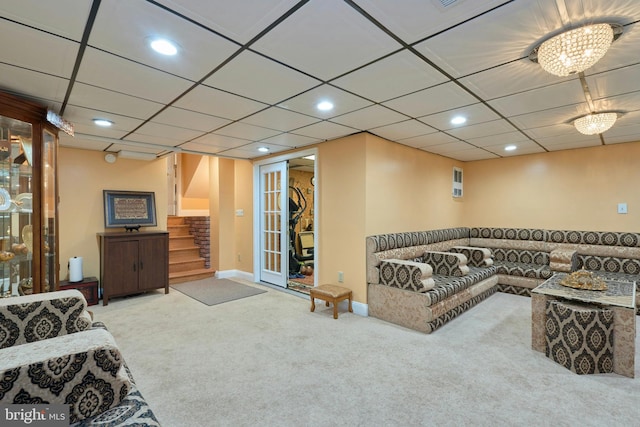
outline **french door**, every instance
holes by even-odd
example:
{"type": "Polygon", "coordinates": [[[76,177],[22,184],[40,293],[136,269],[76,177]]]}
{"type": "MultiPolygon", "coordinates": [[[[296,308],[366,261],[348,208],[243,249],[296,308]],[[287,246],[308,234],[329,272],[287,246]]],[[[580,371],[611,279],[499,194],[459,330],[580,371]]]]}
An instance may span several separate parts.
{"type": "Polygon", "coordinates": [[[288,267],[288,247],[287,234],[288,220],[287,161],[266,165],[260,167],[260,280],[269,283],[283,287],[287,287],[288,267]]]}

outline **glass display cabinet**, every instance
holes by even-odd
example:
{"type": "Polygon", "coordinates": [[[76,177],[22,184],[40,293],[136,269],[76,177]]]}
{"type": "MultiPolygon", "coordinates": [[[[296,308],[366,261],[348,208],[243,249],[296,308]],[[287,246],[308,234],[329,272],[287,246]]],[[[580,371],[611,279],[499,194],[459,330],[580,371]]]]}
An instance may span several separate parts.
{"type": "Polygon", "coordinates": [[[35,103],[4,93],[0,93],[0,295],[4,297],[26,294],[53,291],[57,289],[59,271],[57,205],[58,198],[57,175],[58,129],[47,121],[47,109],[35,103]]]}

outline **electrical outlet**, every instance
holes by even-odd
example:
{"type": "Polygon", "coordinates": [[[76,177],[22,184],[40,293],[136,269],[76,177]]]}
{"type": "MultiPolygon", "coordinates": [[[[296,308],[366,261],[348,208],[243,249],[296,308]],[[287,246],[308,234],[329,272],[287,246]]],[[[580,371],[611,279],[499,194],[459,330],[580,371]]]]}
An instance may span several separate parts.
{"type": "Polygon", "coordinates": [[[338,281],[339,283],[343,283],[344,281],[344,275],[342,271],[339,271],[338,274],[338,281]]]}
{"type": "Polygon", "coordinates": [[[618,203],[618,214],[627,214],[627,203],[618,203]]]}

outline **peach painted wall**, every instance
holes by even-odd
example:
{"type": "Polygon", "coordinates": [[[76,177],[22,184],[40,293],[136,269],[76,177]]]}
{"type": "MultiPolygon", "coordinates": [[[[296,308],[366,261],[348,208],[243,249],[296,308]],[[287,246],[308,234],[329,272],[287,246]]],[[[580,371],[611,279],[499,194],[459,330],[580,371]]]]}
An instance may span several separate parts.
{"type": "Polygon", "coordinates": [[[525,227],[557,229],[607,231],[629,231],[638,232],[640,228],[640,194],[638,187],[640,180],[640,142],[629,143],[473,162],[464,164],[464,224],[472,226],[525,227]],[[623,202],[628,204],[628,215],[617,214],[617,204],[623,202]]]}
{"type": "Polygon", "coordinates": [[[388,141],[373,135],[367,135],[366,158],[366,235],[453,227],[462,226],[464,205],[461,200],[452,198],[452,173],[454,165],[460,167],[463,163],[454,160],[388,141]]]}
{"type": "Polygon", "coordinates": [[[180,156],[179,162],[180,166],[180,183],[181,193],[180,206],[181,210],[209,210],[209,164],[208,157],[199,155],[182,153],[180,156]]]}
{"type": "Polygon", "coordinates": [[[243,216],[234,216],[235,242],[235,269],[240,271],[253,273],[253,164],[248,161],[235,160],[234,163],[235,184],[234,205],[234,210],[243,210],[243,216]]]}
{"type": "Polygon", "coordinates": [[[319,252],[317,262],[318,284],[338,284],[338,271],[344,272],[344,285],[354,291],[354,301],[366,302],[366,282],[364,282],[366,266],[364,257],[366,221],[366,145],[367,137],[365,133],[323,143],[318,146],[316,187],[318,186],[318,201],[319,217],[316,221],[316,228],[319,252]]]}
{"type": "Polygon", "coordinates": [[[59,175],[59,228],[60,280],[68,279],[68,271],[67,264],[70,257],[83,256],[83,273],[85,277],[100,276],[99,243],[96,233],[105,232],[104,223],[103,190],[151,191],[155,193],[156,213],[158,226],[147,230],[166,230],[167,200],[166,160],[145,161],[124,159],[118,159],[113,165],[105,162],[103,152],[60,147],[58,161],[59,175]]]}

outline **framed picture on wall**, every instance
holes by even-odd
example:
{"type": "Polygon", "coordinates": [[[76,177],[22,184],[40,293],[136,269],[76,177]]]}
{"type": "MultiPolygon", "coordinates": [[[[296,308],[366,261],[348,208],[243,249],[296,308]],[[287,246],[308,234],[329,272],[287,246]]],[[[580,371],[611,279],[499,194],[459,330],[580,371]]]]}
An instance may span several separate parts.
{"type": "Polygon", "coordinates": [[[136,226],[157,226],[155,199],[155,193],[151,192],[103,190],[104,202],[104,210],[105,228],[131,227],[136,226]]]}

